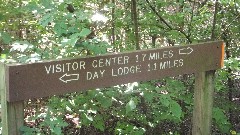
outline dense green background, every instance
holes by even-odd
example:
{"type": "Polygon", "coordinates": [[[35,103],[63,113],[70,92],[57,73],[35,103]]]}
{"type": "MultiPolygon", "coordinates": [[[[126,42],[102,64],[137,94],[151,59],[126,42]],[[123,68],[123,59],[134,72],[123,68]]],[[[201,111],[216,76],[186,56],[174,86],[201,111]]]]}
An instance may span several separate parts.
{"type": "MultiPolygon", "coordinates": [[[[26,1],[0,0],[0,61],[10,63],[15,62],[26,63],[49,59],[57,59],[69,57],[77,57],[89,55],[97,55],[108,53],[180,45],[202,42],[212,40],[223,40],[225,44],[225,64],[224,68],[216,72],[212,132],[216,134],[240,134],[240,89],[240,0],[160,0],[156,1],[150,0],[70,0],[63,2],[63,0],[32,0],[26,1]]],[[[114,87],[64,95],[38,99],[32,99],[25,102],[25,126],[20,129],[25,134],[120,134],[189,134],[191,130],[193,102],[194,75],[181,75],[164,79],[120,85],[114,87]]]]}

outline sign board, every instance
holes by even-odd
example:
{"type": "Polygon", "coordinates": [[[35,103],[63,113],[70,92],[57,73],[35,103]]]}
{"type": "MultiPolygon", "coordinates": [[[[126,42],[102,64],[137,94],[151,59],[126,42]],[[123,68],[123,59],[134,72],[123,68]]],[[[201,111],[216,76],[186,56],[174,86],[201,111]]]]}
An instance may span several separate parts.
{"type": "Polygon", "coordinates": [[[162,78],[164,77],[205,71],[214,70],[222,67],[223,63],[223,42],[218,41],[212,42],[181,46],[168,47],[130,52],[112,54],[90,57],[67,59],[55,60],[29,64],[8,64],[6,65],[7,100],[10,102],[18,101],[33,98],[37,98],[68,93],[73,92],[90,89],[107,87],[137,81],[143,81],[162,78]]]}

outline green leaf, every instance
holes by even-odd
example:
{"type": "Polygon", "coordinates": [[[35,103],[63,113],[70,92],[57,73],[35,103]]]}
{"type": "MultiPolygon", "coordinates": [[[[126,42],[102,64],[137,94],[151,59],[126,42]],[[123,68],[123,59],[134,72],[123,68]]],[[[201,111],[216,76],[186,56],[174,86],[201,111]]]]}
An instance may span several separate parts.
{"type": "Polygon", "coordinates": [[[126,107],[126,114],[130,112],[136,108],[136,104],[135,103],[132,99],[127,103],[125,109],[126,107]]]}
{"type": "Polygon", "coordinates": [[[84,12],[85,11],[77,10],[79,11],[75,11],[77,12],[75,13],[78,20],[80,21],[87,20],[89,17],[88,13],[84,12]]]}
{"type": "Polygon", "coordinates": [[[54,26],[54,30],[58,36],[59,36],[64,33],[67,33],[67,25],[63,22],[58,22],[60,23],[56,23],[54,26]]]}
{"type": "Polygon", "coordinates": [[[40,21],[39,24],[43,26],[44,27],[48,25],[50,21],[51,22],[53,19],[53,15],[54,14],[48,13],[44,15],[40,21]]]}
{"type": "Polygon", "coordinates": [[[79,34],[80,37],[84,37],[90,34],[91,32],[89,29],[86,28],[82,29],[82,30],[79,34]]]}
{"type": "Polygon", "coordinates": [[[52,1],[46,0],[41,0],[42,5],[46,8],[51,8],[52,3],[50,2],[52,1]]]}
{"type": "Polygon", "coordinates": [[[31,11],[31,12],[35,10],[39,10],[38,3],[37,5],[36,1],[29,1],[29,3],[24,7],[28,10],[31,11]]]}
{"type": "Polygon", "coordinates": [[[26,135],[33,134],[35,130],[36,129],[25,126],[22,126],[21,128],[20,126],[20,131],[24,134],[22,135],[26,135]]]}
{"type": "Polygon", "coordinates": [[[153,99],[155,95],[155,93],[148,91],[146,92],[144,92],[144,98],[147,100],[145,101],[152,102],[153,99]]]}
{"type": "Polygon", "coordinates": [[[106,91],[106,95],[110,96],[108,97],[113,97],[117,95],[118,93],[113,89],[109,88],[109,89],[110,90],[106,91]]]}
{"type": "Polygon", "coordinates": [[[90,116],[84,113],[85,117],[90,121],[94,121],[93,120],[92,116],[90,116]]]}
{"type": "Polygon", "coordinates": [[[72,46],[75,46],[76,42],[80,39],[76,38],[72,38],[66,43],[68,43],[72,46]]]}
{"type": "Polygon", "coordinates": [[[176,101],[172,100],[170,106],[170,112],[172,112],[172,115],[180,119],[182,112],[182,110],[180,106],[176,101]]]}
{"type": "Polygon", "coordinates": [[[75,27],[73,26],[68,28],[68,33],[76,33],[80,31],[75,27]]]}
{"type": "Polygon", "coordinates": [[[104,121],[102,115],[97,115],[94,119],[93,123],[94,127],[100,130],[100,131],[104,131],[105,125],[104,126],[104,121]]]}
{"type": "Polygon", "coordinates": [[[1,12],[0,14],[0,20],[1,22],[4,18],[4,16],[1,12]]]}
{"type": "Polygon", "coordinates": [[[184,0],[179,0],[179,3],[184,3],[184,0]]]}
{"type": "Polygon", "coordinates": [[[170,100],[168,95],[164,94],[162,95],[160,95],[160,101],[164,106],[168,107],[170,103],[170,101],[168,100],[170,100]]]}
{"type": "Polygon", "coordinates": [[[10,44],[8,43],[12,42],[12,38],[11,37],[8,33],[2,32],[4,33],[0,33],[0,35],[4,44],[10,44]]]}
{"type": "Polygon", "coordinates": [[[97,102],[98,100],[99,102],[103,108],[108,108],[112,105],[112,101],[111,98],[106,97],[102,95],[99,95],[95,98],[97,98],[97,102]]]}
{"type": "Polygon", "coordinates": [[[57,135],[61,135],[62,132],[60,127],[55,127],[51,130],[53,130],[53,134],[54,133],[57,135]]]}
{"type": "Polygon", "coordinates": [[[213,108],[213,118],[215,121],[217,125],[220,129],[222,132],[227,133],[229,131],[231,126],[230,126],[231,124],[226,120],[228,119],[224,113],[224,110],[217,107],[215,108],[213,108]]]}
{"type": "Polygon", "coordinates": [[[102,103],[102,107],[106,108],[110,108],[108,107],[112,106],[112,102],[111,99],[106,99],[102,102],[100,103],[102,103]]]}

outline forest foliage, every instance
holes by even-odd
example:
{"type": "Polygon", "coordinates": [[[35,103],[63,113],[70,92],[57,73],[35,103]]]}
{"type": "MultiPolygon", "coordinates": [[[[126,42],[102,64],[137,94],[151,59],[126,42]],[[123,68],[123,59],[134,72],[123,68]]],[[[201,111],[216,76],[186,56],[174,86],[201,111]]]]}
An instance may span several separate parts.
{"type": "MultiPolygon", "coordinates": [[[[148,0],[70,0],[66,1],[60,0],[27,0],[0,0],[0,61],[8,63],[30,63],[42,60],[69,58],[145,49],[189,44],[217,40],[223,40],[225,44],[225,53],[224,68],[216,71],[212,131],[216,134],[240,134],[240,122],[239,118],[240,110],[240,42],[240,0],[164,0],[160,1],[148,0]]],[[[23,134],[133,134],[139,135],[144,134],[186,134],[191,132],[191,124],[193,105],[194,74],[189,74],[155,80],[125,84],[107,88],[89,90],[85,92],[79,92],[25,101],[25,126],[20,129],[23,134]]]]}

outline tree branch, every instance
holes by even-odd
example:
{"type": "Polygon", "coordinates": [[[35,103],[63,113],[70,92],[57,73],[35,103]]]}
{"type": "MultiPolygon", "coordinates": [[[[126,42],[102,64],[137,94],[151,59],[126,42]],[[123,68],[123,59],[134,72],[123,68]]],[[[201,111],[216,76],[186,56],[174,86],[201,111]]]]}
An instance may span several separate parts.
{"type": "Polygon", "coordinates": [[[136,0],[131,0],[132,4],[131,2],[132,8],[131,7],[132,11],[131,12],[133,16],[132,20],[133,19],[134,28],[135,40],[136,45],[136,49],[139,50],[141,49],[139,43],[139,34],[138,25],[137,10],[137,4],[136,0]]]}
{"type": "Polygon", "coordinates": [[[189,43],[193,43],[192,42],[190,38],[190,35],[186,34],[183,30],[175,28],[172,27],[160,14],[156,11],[155,7],[153,7],[149,1],[150,0],[146,0],[147,3],[153,12],[154,12],[161,22],[162,22],[171,30],[175,30],[179,32],[184,35],[186,39],[187,39],[189,43]]]}
{"type": "MultiPolygon", "coordinates": [[[[111,13],[112,17],[112,23],[111,21],[112,29],[111,30],[112,34],[111,32],[112,36],[111,34],[112,38],[112,44],[115,48],[116,47],[115,44],[115,20],[114,22],[115,16],[115,6],[112,8],[112,15],[111,13]]],[[[112,3],[115,5],[115,0],[112,0],[112,3]]]]}
{"type": "Polygon", "coordinates": [[[207,4],[208,0],[203,1],[200,5],[199,8],[201,8],[206,5],[204,4],[207,4]]]}
{"type": "Polygon", "coordinates": [[[218,9],[218,0],[216,0],[215,3],[215,8],[213,22],[212,26],[211,39],[215,39],[216,36],[215,33],[216,22],[218,9]]]}
{"type": "Polygon", "coordinates": [[[157,15],[160,20],[161,21],[171,30],[173,30],[172,26],[165,21],[165,20],[156,10],[151,4],[149,1],[150,0],[146,0],[146,1],[153,12],[157,15]]]}
{"type": "Polygon", "coordinates": [[[195,8],[196,0],[194,0],[193,3],[192,8],[191,15],[188,27],[188,34],[191,35],[192,25],[194,13],[195,8]]]}

